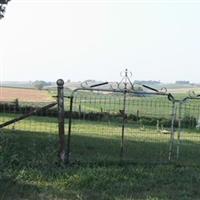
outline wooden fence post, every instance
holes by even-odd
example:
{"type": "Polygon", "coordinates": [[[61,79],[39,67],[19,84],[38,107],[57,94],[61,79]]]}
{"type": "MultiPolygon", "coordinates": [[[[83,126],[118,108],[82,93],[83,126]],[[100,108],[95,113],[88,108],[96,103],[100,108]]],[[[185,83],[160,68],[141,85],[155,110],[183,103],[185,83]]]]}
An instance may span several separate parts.
{"type": "Polygon", "coordinates": [[[59,150],[59,158],[64,164],[66,160],[65,143],[65,137],[64,120],[64,81],[62,79],[58,79],[60,80],[57,80],[57,88],[58,96],[57,100],[58,106],[58,120],[59,126],[58,124],[59,132],[59,141],[60,145],[59,150]]]}
{"type": "Polygon", "coordinates": [[[14,102],[15,106],[15,111],[18,111],[19,107],[19,101],[17,97],[14,102]]]}

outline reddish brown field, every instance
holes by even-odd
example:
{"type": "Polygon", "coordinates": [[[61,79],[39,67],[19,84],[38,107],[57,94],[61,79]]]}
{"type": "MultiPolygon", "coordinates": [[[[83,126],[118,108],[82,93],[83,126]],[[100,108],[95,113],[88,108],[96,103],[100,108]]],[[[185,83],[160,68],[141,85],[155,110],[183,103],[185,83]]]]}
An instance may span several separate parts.
{"type": "Polygon", "coordinates": [[[18,101],[31,102],[47,102],[52,101],[52,99],[50,95],[49,95],[47,91],[42,91],[34,89],[30,89],[12,88],[8,88],[0,87],[0,101],[12,101],[16,99],[20,100],[18,101]]]}

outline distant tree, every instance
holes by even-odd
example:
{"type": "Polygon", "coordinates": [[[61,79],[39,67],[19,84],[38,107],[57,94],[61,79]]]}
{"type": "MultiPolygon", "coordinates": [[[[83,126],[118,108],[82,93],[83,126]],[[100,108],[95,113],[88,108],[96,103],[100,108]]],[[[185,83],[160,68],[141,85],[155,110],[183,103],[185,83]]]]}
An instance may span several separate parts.
{"type": "Polygon", "coordinates": [[[191,83],[188,81],[184,81],[186,80],[182,81],[177,81],[174,83],[179,84],[186,84],[186,85],[191,83]]]}
{"type": "Polygon", "coordinates": [[[50,82],[46,82],[41,80],[37,80],[33,82],[33,87],[34,87],[39,90],[41,90],[46,86],[48,86],[52,84],[50,82]]]}
{"type": "Polygon", "coordinates": [[[134,83],[139,84],[151,85],[160,84],[161,82],[160,81],[148,80],[147,81],[141,80],[135,80],[134,83]]]}
{"type": "Polygon", "coordinates": [[[0,0],[0,18],[1,20],[4,16],[5,10],[5,5],[11,0],[0,0]]]}

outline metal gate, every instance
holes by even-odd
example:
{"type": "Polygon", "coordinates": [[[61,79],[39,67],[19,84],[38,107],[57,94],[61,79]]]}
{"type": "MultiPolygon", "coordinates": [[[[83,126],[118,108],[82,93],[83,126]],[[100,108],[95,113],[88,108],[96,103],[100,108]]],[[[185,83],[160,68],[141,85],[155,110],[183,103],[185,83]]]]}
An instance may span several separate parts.
{"type": "Polygon", "coordinates": [[[193,93],[190,93],[188,97],[176,99],[172,96],[170,97],[172,102],[173,108],[172,123],[172,127],[169,154],[169,160],[175,161],[181,164],[192,165],[199,165],[200,163],[200,152],[199,148],[200,144],[200,135],[199,137],[200,131],[200,106],[199,102],[200,98],[199,99],[200,95],[196,95],[193,91],[193,93]]]}
{"type": "Polygon", "coordinates": [[[96,84],[87,81],[82,84],[81,87],[73,91],[68,97],[65,107],[70,108],[66,116],[66,122],[68,126],[67,130],[68,134],[67,147],[67,155],[68,162],[77,162],[96,163],[101,162],[106,163],[110,162],[153,163],[160,163],[167,162],[169,157],[169,151],[171,136],[171,126],[172,104],[168,99],[169,94],[164,90],[159,91],[153,88],[144,85],[140,86],[136,86],[132,84],[126,70],[120,83],[113,85],[108,85],[108,82],[96,84]],[[146,88],[146,91],[140,88],[146,88]]]}

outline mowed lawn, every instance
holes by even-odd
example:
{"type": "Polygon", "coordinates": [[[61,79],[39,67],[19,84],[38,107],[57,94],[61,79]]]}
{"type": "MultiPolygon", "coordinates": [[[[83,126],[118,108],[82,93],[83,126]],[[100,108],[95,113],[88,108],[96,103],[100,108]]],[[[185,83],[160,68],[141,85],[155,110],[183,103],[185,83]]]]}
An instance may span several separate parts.
{"type": "MultiPolygon", "coordinates": [[[[199,143],[199,131],[194,131],[186,130],[181,141],[180,154],[180,162],[167,163],[161,162],[167,160],[169,144],[169,134],[162,134],[156,131],[155,127],[150,127],[142,129],[129,125],[125,130],[124,160],[133,162],[120,162],[121,128],[120,124],[104,122],[75,121],[72,128],[71,165],[65,166],[59,163],[57,158],[58,146],[58,136],[56,130],[56,120],[51,118],[33,117],[26,120],[26,126],[16,124],[14,129],[2,130],[0,134],[0,199],[128,199],[188,199],[200,199],[200,171],[199,162],[200,158],[199,143]]],[[[173,151],[174,159],[176,155],[176,147],[173,151]]]]}

